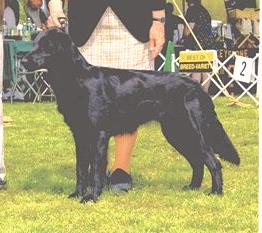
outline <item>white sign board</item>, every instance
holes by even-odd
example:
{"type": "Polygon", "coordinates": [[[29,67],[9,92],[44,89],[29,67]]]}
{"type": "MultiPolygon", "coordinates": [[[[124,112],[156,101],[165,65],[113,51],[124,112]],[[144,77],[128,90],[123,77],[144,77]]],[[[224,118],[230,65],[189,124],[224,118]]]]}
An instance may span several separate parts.
{"type": "Polygon", "coordinates": [[[250,83],[252,80],[252,73],[254,66],[253,68],[254,62],[255,61],[251,58],[244,57],[240,56],[236,56],[235,66],[234,71],[234,78],[239,81],[247,83],[250,83]]]}

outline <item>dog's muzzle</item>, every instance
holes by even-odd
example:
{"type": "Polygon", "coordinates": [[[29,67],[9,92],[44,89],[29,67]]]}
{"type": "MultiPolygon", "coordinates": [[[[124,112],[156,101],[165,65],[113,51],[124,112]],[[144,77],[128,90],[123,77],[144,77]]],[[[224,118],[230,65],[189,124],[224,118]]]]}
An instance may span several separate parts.
{"type": "Polygon", "coordinates": [[[21,61],[21,65],[25,67],[28,71],[32,71],[44,68],[43,66],[44,64],[44,60],[39,58],[40,59],[35,59],[32,54],[33,53],[29,53],[27,54],[23,57],[21,61]]]}

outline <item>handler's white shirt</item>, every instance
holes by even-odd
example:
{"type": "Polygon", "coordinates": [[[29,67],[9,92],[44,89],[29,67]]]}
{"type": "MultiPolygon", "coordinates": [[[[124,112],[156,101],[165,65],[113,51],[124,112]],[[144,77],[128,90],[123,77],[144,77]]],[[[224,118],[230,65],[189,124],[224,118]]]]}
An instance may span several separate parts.
{"type": "Polygon", "coordinates": [[[8,28],[12,28],[16,27],[16,20],[15,15],[13,10],[9,7],[9,6],[5,8],[4,13],[4,18],[6,22],[6,24],[8,28]]]}

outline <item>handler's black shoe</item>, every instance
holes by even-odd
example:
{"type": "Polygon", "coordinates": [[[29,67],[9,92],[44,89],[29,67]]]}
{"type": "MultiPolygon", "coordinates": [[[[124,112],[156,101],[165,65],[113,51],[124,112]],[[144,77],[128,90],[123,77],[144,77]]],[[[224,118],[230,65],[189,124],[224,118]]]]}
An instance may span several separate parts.
{"type": "Polygon", "coordinates": [[[132,180],[131,176],[122,169],[118,168],[109,176],[109,187],[112,191],[112,192],[117,193],[124,192],[122,191],[128,192],[132,187],[132,180]]]}
{"type": "Polygon", "coordinates": [[[6,184],[6,180],[0,179],[0,189],[3,189],[4,188],[6,184]]]}

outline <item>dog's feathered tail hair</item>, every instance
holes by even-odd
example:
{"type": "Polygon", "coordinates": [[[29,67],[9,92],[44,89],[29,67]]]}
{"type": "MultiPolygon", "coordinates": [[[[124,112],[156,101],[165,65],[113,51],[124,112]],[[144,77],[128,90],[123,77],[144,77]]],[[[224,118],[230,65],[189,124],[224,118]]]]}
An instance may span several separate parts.
{"type": "Polygon", "coordinates": [[[238,153],[232,143],[225,131],[221,123],[217,120],[210,125],[210,134],[212,135],[211,138],[213,142],[211,142],[212,144],[213,149],[215,153],[219,154],[219,155],[222,159],[237,165],[241,164],[240,163],[240,159],[238,153]]]}
{"type": "Polygon", "coordinates": [[[207,122],[207,135],[209,143],[211,144],[213,149],[215,153],[219,155],[220,158],[234,164],[239,165],[240,163],[240,158],[238,153],[228,136],[219,120],[218,119],[214,110],[214,106],[210,98],[209,100],[208,109],[209,109],[208,113],[207,122]]]}

